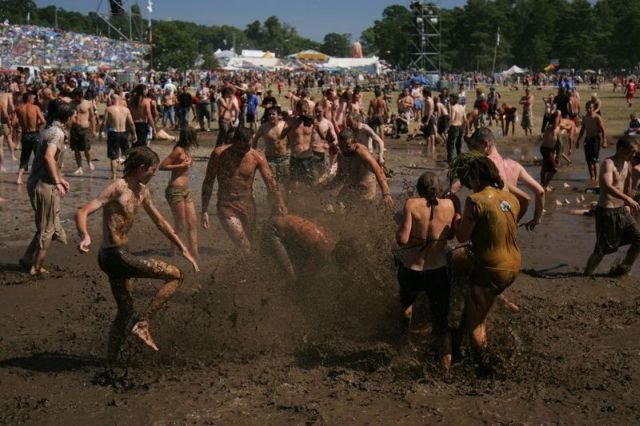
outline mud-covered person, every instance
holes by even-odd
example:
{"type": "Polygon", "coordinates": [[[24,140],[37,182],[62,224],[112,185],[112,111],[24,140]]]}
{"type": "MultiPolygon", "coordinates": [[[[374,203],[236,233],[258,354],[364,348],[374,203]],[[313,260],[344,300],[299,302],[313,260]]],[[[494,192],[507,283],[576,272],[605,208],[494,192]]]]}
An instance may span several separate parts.
{"type": "Polygon", "coordinates": [[[337,160],[337,144],[338,138],[333,123],[325,117],[325,113],[324,108],[321,103],[317,103],[314,110],[315,118],[314,127],[312,135],[313,168],[314,178],[314,183],[318,183],[323,179],[327,172],[327,165],[326,152],[330,152],[330,157],[329,162],[331,167],[337,160]]]}
{"type": "Polygon", "coordinates": [[[173,214],[175,231],[179,234],[186,229],[190,251],[197,259],[199,255],[198,234],[198,221],[193,197],[189,185],[189,171],[193,161],[191,150],[198,147],[196,129],[183,127],[180,131],[180,137],[169,155],[159,165],[160,170],[172,172],[165,192],[165,196],[173,214]]]}
{"type": "Polygon", "coordinates": [[[70,187],[69,182],[64,179],[60,170],[64,155],[65,145],[65,131],[69,126],[75,115],[75,109],[69,105],[61,105],[56,114],[56,118],[43,134],[34,157],[33,168],[27,183],[27,189],[35,215],[36,232],[26,251],[19,262],[22,267],[29,270],[31,275],[47,274],[47,270],[43,268],[44,260],[52,240],[56,240],[66,244],[67,240],[65,232],[60,220],[61,198],[65,196],[70,187]]]}
{"type": "Polygon", "coordinates": [[[451,332],[448,321],[449,311],[449,299],[451,288],[447,264],[447,241],[453,239],[455,235],[454,225],[457,215],[453,200],[437,197],[441,190],[437,187],[437,178],[434,173],[425,172],[417,180],[417,190],[419,197],[408,199],[405,203],[400,222],[396,234],[396,240],[401,249],[398,270],[399,293],[405,329],[403,331],[409,336],[414,303],[420,292],[424,291],[428,296],[432,318],[432,331],[439,341],[439,360],[443,368],[450,369],[452,354],[451,332]]]}
{"type": "Polygon", "coordinates": [[[468,152],[457,158],[451,166],[450,173],[459,178],[462,184],[474,192],[466,200],[461,219],[456,224],[456,238],[460,243],[471,242],[470,248],[460,248],[451,252],[451,264],[456,274],[463,271],[469,276],[470,286],[466,296],[464,314],[466,328],[469,332],[472,345],[478,360],[483,367],[488,367],[486,356],[487,339],[486,324],[487,316],[494,302],[517,278],[521,264],[520,250],[517,238],[518,222],[523,214],[517,198],[509,192],[503,189],[505,185],[495,165],[488,157],[476,152],[468,152]]]}
{"type": "Polygon", "coordinates": [[[592,275],[604,256],[616,252],[620,246],[631,245],[623,261],[612,269],[610,274],[614,276],[620,276],[628,274],[633,264],[640,253],[640,228],[631,214],[637,214],[640,208],[638,202],[632,198],[633,194],[632,185],[632,168],[630,161],[637,151],[637,146],[628,136],[619,139],[616,145],[616,154],[601,161],[602,172],[599,179],[600,193],[595,213],[596,223],[596,242],[594,250],[588,260],[583,275],[592,275]]]}
{"type": "Polygon", "coordinates": [[[128,235],[140,207],[145,210],[159,230],[181,250],[183,256],[192,264],[194,271],[199,271],[197,263],[187,248],[170,225],[156,208],[152,200],[148,185],[158,169],[159,159],[156,153],[147,147],[136,147],[131,149],[124,165],[124,176],[106,187],[99,196],[78,209],[75,220],[80,237],[79,250],[86,254],[92,242],[88,230],[88,216],[103,208],[103,228],[102,242],[98,255],[98,262],[101,269],[107,274],[117,306],[117,314],[110,331],[108,349],[108,361],[115,361],[129,330],[145,344],[154,350],[159,351],[150,333],[149,321],[176,291],[183,281],[184,277],[182,270],[178,267],[153,258],[134,255],[128,249],[128,235]],[[132,296],[133,278],[150,278],[164,280],[163,284],[142,314],[136,318],[132,296]]]}
{"type": "Polygon", "coordinates": [[[251,147],[252,133],[248,128],[238,128],[234,131],[232,143],[215,148],[210,157],[202,187],[201,223],[204,229],[208,229],[210,225],[209,221],[208,210],[215,180],[218,179],[217,212],[221,225],[232,241],[246,253],[251,250],[256,224],[255,201],[253,195],[253,187],[256,171],[260,172],[269,192],[274,196],[277,210],[282,214],[288,213],[277,183],[273,177],[268,163],[264,155],[251,147]]]}
{"type": "Polygon", "coordinates": [[[379,186],[382,193],[383,201],[387,208],[392,209],[394,204],[383,169],[366,147],[358,142],[356,132],[348,127],[338,135],[340,153],[338,159],[338,168],[335,178],[328,183],[327,188],[333,188],[342,185],[337,199],[349,206],[355,203],[372,205],[376,198],[377,193],[376,186],[379,186]]]}
{"type": "Polygon", "coordinates": [[[129,136],[131,136],[132,143],[135,144],[137,140],[134,122],[130,111],[120,96],[116,94],[110,95],[111,105],[106,108],[104,118],[100,126],[99,133],[99,138],[102,139],[103,129],[107,127],[107,155],[110,161],[111,175],[112,180],[116,180],[116,173],[119,159],[127,153],[130,149],[129,136]]]}
{"type": "Polygon", "coordinates": [[[292,280],[313,276],[316,271],[331,261],[336,247],[336,239],[328,230],[319,224],[307,218],[291,214],[275,215],[270,221],[265,224],[263,232],[264,245],[270,255],[274,256],[282,268],[292,280]]]}

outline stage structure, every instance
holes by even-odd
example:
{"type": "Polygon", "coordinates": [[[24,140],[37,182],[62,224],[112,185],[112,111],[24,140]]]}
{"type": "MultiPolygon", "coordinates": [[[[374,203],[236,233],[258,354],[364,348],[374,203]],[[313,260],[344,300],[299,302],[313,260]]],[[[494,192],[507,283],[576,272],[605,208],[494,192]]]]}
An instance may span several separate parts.
{"type": "Polygon", "coordinates": [[[411,54],[412,60],[409,67],[427,74],[440,74],[441,61],[441,24],[438,7],[432,2],[425,3],[420,0],[411,0],[410,9],[413,13],[413,21],[415,32],[412,38],[414,50],[411,54]]]}
{"type": "Polygon", "coordinates": [[[138,1],[134,0],[97,0],[96,14],[97,16],[96,29],[96,33],[106,35],[110,37],[114,33],[126,41],[146,42],[144,37],[145,31],[145,21],[138,1]]]}

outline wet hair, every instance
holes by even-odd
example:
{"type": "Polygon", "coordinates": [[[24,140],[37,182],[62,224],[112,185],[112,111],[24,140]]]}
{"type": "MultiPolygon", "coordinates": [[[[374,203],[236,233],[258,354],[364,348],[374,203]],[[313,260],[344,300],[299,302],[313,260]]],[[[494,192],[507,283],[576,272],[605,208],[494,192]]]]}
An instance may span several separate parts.
{"type": "Polygon", "coordinates": [[[134,89],[131,98],[131,103],[133,107],[138,106],[144,97],[144,91],[147,87],[143,84],[138,84],[134,89]]]}
{"type": "Polygon", "coordinates": [[[630,137],[626,136],[625,136],[618,139],[616,145],[616,152],[623,151],[631,150],[633,147],[635,143],[630,137]]]}
{"type": "Polygon", "coordinates": [[[240,128],[236,128],[233,134],[233,142],[240,142],[249,144],[248,143],[250,142],[253,135],[253,131],[249,128],[239,127],[240,128]]]}
{"type": "Polygon", "coordinates": [[[459,178],[463,185],[470,188],[473,181],[482,182],[486,182],[491,186],[500,189],[504,189],[504,182],[500,176],[497,168],[493,162],[487,156],[480,152],[474,151],[470,151],[457,156],[450,166],[448,175],[450,179],[459,178]]]}
{"type": "Polygon", "coordinates": [[[496,140],[494,135],[492,131],[488,128],[484,127],[478,129],[472,134],[469,145],[473,146],[478,144],[485,140],[485,139],[490,141],[491,145],[495,145],[496,140]]]}
{"type": "Polygon", "coordinates": [[[379,86],[376,86],[374,90],[374,93],[375,97],[380,97],[382,95],[382,91],[379,86]]]}
{"type": "Polygon", "coordinates": [[[138,146],[130,149],[127,154],[127,158],[124,163],[124,169],[123,173],[125,177],[140,166],[142,166],[146,169],[154,165],[159,164],[160,160],[158,154],[146,146],[138,146]]]}
{"type": "Polygon", "coordinates": [[[355,139],[356,135],[354,131],[350,128],[346,128],[346,129],[340,132],[338,136],[338,139],[340,143],[347,143],[352,140],[355,139]]]}
{"type": "Polygon", "coordinates": [[[429,205],[433,206],[438,204],[437,199],[438,194],[442,191],[436,187],[437,181],[437,175],[432,172],[425,172],[419,177],[416,185],[416,189],[419,195],[427,200],[429,205]]]}
{"type": "Polygon", "coordinates": [[[75,114],[76,110],[75,106],[67,103],[63,103],[58,106],[56,114],[54,119],[64,124],[75,114]]]}
{"type": "Polygon", "coordinates": [[[174,147],[180,147],[186,150],[189,150],[191,146],[198,147],[198,140],[197,142],[198,137],[197,132],[195,128],[187,127],[182,127],[180,130],[179,140],[177,142],[174,147]]]}

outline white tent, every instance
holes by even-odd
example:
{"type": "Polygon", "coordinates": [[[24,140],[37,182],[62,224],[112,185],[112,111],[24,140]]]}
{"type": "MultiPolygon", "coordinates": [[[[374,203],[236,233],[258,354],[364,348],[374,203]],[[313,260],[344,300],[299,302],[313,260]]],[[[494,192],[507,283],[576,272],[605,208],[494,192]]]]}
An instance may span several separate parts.
{"type": "Polygon", "coordinates": [[[244,57],[253,58],[263,58],[267,52],[260,50],[255,50],[243,49],[240,56],[244,57]]]}
{"type": "Polygon", "coordinates": [[[277,58],[268,58],[242,57],[234,57],[236,58],[231,58],[226,66],[248,70],[258,69],[269,70],[273,70],[281,68],[284,66],[281,60],[277,58]]]}
{"type": "Polygon", "coordinates": [[[373,74],[379,74],[383,69],[378,57],[360,58],[337,58],[331,57],[326,63],[322,65],[322,68],[333,69],[342,69],[367,72],[373,74]]]}
{"type": "Polygon", "coordinates": [[[502,74],[506,76],[510,76],[514,74],[522,74],[528,72],[528,70],[527,69],[523,69],[515,65],[514,65],[508,69],[502,72],[502,74]]]}

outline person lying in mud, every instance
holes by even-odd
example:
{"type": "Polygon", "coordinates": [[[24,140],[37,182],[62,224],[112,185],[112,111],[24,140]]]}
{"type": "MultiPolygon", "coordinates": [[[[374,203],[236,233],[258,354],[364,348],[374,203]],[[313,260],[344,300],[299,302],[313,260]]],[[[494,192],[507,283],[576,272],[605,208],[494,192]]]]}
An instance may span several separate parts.
{"type": "Polygon", "coordinates": [[[396,240],[401,249],[397,274],[401,306],[408,343],[411,345],[409,337],[414,304],[420,292],[424,291],[429,299],[432,318],[432,331],[439,341],[439,359],[443,369],[450,369],[452,353],[451,330],[448,323],[449,307],[449,297],[451,289],[447,263],[447,241],[455,237],[455,221],[458,216],[452,199],[437,197],[441,190],[437,188],[437,178],[434,173],[425,172],[418,178],[417,185],[418,198],[411,198],[406,201],[396,235],[396,240]]]}
{"type": "Polygon", "coordinates": [[[520,249],[517,239],[518,222],[522,214],[518,200],[513,194],[504,190],[504,183],[495,165],[488,157],[477,152],[467,152],[456,159],[450,169],[451,178],[458,177],[463,185],[474,191],[466,200],[462,217],[456,224],[456,237],[460,243],[470,241],[472,245],[451,251],[451,264],[454,272],[469,275],[470,287],[467,292],[464,308],[465,325],[470,333],[472,345],[481,364],[485,364],[485,350],[487,346],[486,321],[488,313],[494,302],[516,279],[521,265],[520,249]]]}
{"type": "Polygon", "coordinates": [[[282,214],[286,214],[287,210],[283,198],[266,159],[261,152],[251,148],[252,136],[251,129],[239,128],[234,131],[231,144],[222,145],[214,149],[209,160],[206,175],[202,184],[202,193],[201,222],[204,229],[209,229],[208,207],[212,194],[215,178],[219,180],[218,190],[217,213],[222,226],[233,242],[245,252],[250,252],[256,226],[255,203],[253,196],[253,185],[256,171],[259,171],[269,191],[275,198],[277,211],[282,214]]]}
{"type": "Polygon", "coordinates": [[[620,246],[631,245],[622,263],[613,268],[609,275],[620,276],[628,274],[633,264],[640,253],[640,229],[631,214],[637,214],[640,209],[640,205],[632,197],[632,177],[630,160],[636,153],[638,149],[637,144],[633,143],[629,137],[623,137],[617,141],[615,154],[603,160],[600,166],[602,172],[599,179],[600,193],[595,213],[596,223],[596,241],[593,253],[589,257],[584,272],[586,276],[592,275],[603,258],[607,254],[615,253],[620,246]]]}
{"type": "Polygon", "coordinates": [[[308,276],[330,262],[334,254],[336,243],[335,237],[325,228],[311,220],[297,215],[288,214],[274,216],[264,227],[263,234],[265,251],[274,254],[278,262],[292,280],[308,276]]]}
{"type": "Polygon", "coordinates": [[[192,264],[194,271],[199,271],[198,265],[186,246],[153,204],[148,185],[158,168],[159,158],[150,148],[144,146],[131,149],[124,164],[124,176],[107,186],[98,197],[92,200],[79,209],[76,214],[76,224],[81,239],[79,246],[80,252],[87,253],[92,242],[88,230],[87,217],[103,207],[103,239],[98,255],[98,262],[101,269],[108,275],[112,291],[117,304],[117,314],[110,332],[108,351],[108,361],[115,361],[125,340],[127,328],[153,350],[159,351],[149,331],[149,321],[176,291],[184,279],[182,270],[176,266],[151,258],[136,256],[128,251],[128,235],[138,210],[142,206],[159,230],[181,250],[183,256],[192,264]],[[132,329],[130,324],[134,318],[134,306],[131,292],[133,285],[132,278],[147,278],[162,279],[164,283],[143,313],[136,319],[132,329]]]}
{"type": "Polygon", "coordinates": [[[376,197],[376,181],[382,192],[384,203],[388,209],[393,209],[393,199],[389,189],[384,171],[366,147],[358,142],[356,138],[356,132],[348,128],[338,134],[340,152],[338,159],[338,170],[333,180],[329,181],[327,188],[333,188],[343,185],[336,199],[348,205],[356,201],[361,201],[367,204],[372,204],[376,197]]]}

